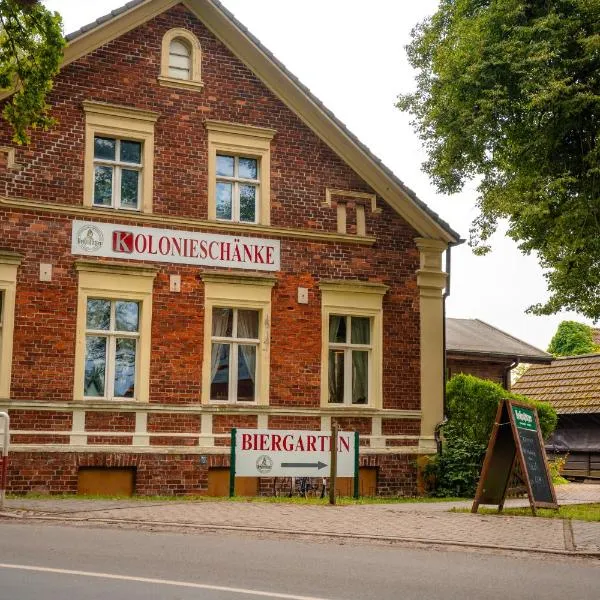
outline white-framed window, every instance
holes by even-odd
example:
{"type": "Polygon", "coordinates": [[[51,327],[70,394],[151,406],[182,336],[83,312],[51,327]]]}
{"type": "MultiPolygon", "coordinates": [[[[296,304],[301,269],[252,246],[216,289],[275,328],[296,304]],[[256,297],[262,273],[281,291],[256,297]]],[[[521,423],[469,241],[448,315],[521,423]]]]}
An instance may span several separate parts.
{"type": "Polygon", "coordinates": [[[175,38],[170,41],[169,48],[169,54],[168,75],[176,79],[186,80],[190,80],[192,75],[192,50],[188,42],[181,38],[175,38]]]}
{"type": "Polygon", "coordinates": [[[364,405],[369,403],[369,399],[372,345],[372,320],[367,317],[330,314],[329,318],[328,347],[328,387],[329,393],[328,402],[334,404],[364,405]]]}
{"type": "Polygon", "coordinates": [[[204,122],[208,132],[208,219],[233,223],[270,225],[270,144],[277,131],[272,129],[226,122],[208,120],[204,122]]]}
{"type": "Polygon", "coordinates": [[[88,298],[86,309],[85,354],[84,381],[84,397],[89,398],[136,398],[136,386],[138,362],[138,349],[140,333],[140,305],[137,301],[123,300],[114,300],[99,298],[88,298]]]}
{"type": "Polygon", "coordinates": [[[94,206],[131,210],[140,210],[140,205],[143,163],[142,165],[143,146],[142,142],[97,135],[94,138],[94,187],[93,202],[94,206]]]}
{"type": "Polygon", "coordinates": [[[82,103],[85,114],[85,153],[83,206],[106,209],[137,211],[144,213],[152,213],[154,157],[154,127],[159,115],[155,112],[87,100],[82,103]]]}
{"type": "Polygon", "coordinates": [[[166,32],[162,41],[160,73],[158,79],[160,85],[192,91],[201,91],[203,87],[201,75],[202,50],[198,39],[191,31],[181,28],[175,28],[166,32]]]}
{"type": "Polygon", "coordinates": [[[257,310],[214,306],[212,312],[210,395],[210,401],[245,402],[252,402],[256,400],[257,361],[260,355],[260,344],[259,333],[260,311],[257,310]]]}
{"type": "Polygon", "coordinates": [[[255,223],[259,221],[260,165],[258,158],[217,154],[216,159],[216,216],[218,220],[247,223],[255,223]]]}

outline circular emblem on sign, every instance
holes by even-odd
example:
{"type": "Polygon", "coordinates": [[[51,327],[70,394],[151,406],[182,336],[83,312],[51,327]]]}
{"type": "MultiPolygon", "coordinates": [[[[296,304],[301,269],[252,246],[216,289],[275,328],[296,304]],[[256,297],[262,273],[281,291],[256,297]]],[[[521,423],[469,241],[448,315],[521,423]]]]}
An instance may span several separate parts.
{"type": "Polygon", "coordinates": [[[273,461],[268,455],[262,455],[257,458],[256,464],[257,470],[262,474],[269,473],[272,469],[273,465],[273,461]]]}
{"type": "Polygon", "coordinates": [[[84,225],[77,231],[77,245],[86,252],[92,253],[98,251],[102,246],[104,237],[102,231],[97,227],[93,225],[84,225]]]}

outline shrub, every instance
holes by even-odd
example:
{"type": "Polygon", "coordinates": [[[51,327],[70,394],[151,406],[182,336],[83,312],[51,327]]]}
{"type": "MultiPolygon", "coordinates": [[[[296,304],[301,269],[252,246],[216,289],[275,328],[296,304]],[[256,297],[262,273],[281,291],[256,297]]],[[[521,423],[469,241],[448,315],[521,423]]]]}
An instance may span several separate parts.
{"type": "Polygon", "coordinates": [[[568,454],[561,457],[557,457],[552,460],[548,461],[549,468],[553,484],[557,485],[560,484],[564,484],[568,483],[568,480],[562,476],[568,457],[568,454]]]}
{"type": "Polygon", "coordinates": [[[460,374],[452,378],[447,385],[447,409],[448,423],[443,431],[451,428],[453,433],[459,436],[478,441],[487,445],[499,403],[502,399],[507,398],[525,403],[537,409],[540,425],[544,439],[548,438],[555,429],[557,422],[557,413],[550,404],[530,399],[524,396],[509,392],[498,384],[469,375],[460,374]]]}
{"type": "Polygon", "coordinates": [[[537,408],[542,434],[545,439],[554,431],[557,421],[557,414],[551,405],[508,392],[498,384],[469,375],[460,374],[451,379],[447,385],[447,422],[442,428],[443,442],[443,452],[428,467],[428,475],[436,482],[434,494],[438,496],[472,496],[475,491],[499,402],[506,397],[537,408]]]}

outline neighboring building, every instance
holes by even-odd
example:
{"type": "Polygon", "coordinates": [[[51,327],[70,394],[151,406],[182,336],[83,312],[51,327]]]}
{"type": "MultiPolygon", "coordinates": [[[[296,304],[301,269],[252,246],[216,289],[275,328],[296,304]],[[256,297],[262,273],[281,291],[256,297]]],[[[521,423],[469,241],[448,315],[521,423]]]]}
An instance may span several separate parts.
{"type": "Polygon", "coordinates": [[[511,386],[511,370],[520,363],[545,364],[552,362],[553,356],[478,319],[466,319],[446,318],[446,365],[448,378],[460,373],[469,374],[498,383],[508,390],[511,386]]]}
{"type": "MultiPolygon", "coordinates": [[[[12,419],[10,487],[13,492],[108,490],[112,481],[143,494],[222,493],[227,471],[231,427],[329,430],[332,422],[361,434],[360,466],[379,494],[416,493],[416,456],[436,452],[434,429],[443,418],[443,252],[460,237],[428,209],[216,0],[135,0],[68,37],[64,63],[48,101],[59,123],[48,132],[34,131],[30,147],[14,146],[7,124],[1,124],[0,283],[2,305],[0,409],[9,409],[12,419]]],[[[272,480],[246,482],[249,492],[269,491],[272,480]]]]}
{"type": "Polygon", "coordinates": [[[513,391],[537,400],[548,402],[556,409],[559,417],[557,428],[547,443],[547,450],[553,455],[568,455],[565,471],[566,476],[600,478],[600,354],[556,358],[550,365],[537,365],[530,368],[513,387],[513,391]]]}

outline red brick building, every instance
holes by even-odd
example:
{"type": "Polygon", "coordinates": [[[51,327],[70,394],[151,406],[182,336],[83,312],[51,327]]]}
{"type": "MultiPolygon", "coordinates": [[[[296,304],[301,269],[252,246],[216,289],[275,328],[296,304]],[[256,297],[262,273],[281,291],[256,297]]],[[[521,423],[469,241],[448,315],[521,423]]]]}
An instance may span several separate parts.
{"type": "Polygon", "coordinates": [[[34,132],[30,146],[16,147],[6,124],[1,124],[0,209],[0,289],[2,296],[0,407],[12,417],[10,490],[74,491],[93,468],[108,476],[115,470],[131,472],[137,493],[208,493],[211,479],[229,464],[229,432],[232,427],[329,429],[334,418],[342,429],[361,432],[361,465],[375,475],[378,494],[415,493],[415,457],[435,451],[434,430],[443,415],[443,252],[459,237],[398,180],[216,0],[137,0],[69,36],[62,68],[49,100],[58,123],[50,132],[34,132]]]}

